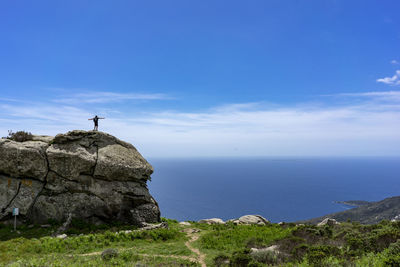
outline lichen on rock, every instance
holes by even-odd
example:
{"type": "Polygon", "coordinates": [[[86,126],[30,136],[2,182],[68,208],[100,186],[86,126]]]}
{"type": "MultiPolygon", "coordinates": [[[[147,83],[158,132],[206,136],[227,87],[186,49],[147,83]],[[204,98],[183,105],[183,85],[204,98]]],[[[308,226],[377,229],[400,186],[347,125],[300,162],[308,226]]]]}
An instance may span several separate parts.
{"type": "Polygon", "coordinates": [[[160,221],[160,211],[157,203],[148,191],[146,183],[150,178],[154,168],[144,159],[134,146],[103,132],[75,130],[55,137],[33,136],[32,141],[17,142],[0,138],[0,220],[10,219],[12,207],[20,207],[20,215],[24,218],[37,223],[43,223],[50,219],[64,221],[71,212],[73,217],[96,223],[108,222],[117,220],[121,222],[139,224],[160,221]]]}

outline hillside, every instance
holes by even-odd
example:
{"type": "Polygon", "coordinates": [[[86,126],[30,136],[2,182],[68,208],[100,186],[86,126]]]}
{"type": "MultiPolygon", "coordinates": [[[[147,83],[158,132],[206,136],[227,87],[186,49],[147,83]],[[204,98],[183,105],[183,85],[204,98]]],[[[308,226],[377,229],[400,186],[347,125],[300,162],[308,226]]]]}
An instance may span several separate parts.
{"type": "Polygon", "coordinates": [[[316,224],[326,218],[332,218],[340,222],[344,222],[348,220],[352,221],[356,221],[365,224],[374,224],[378,223],[383,220],[400,220],[400,196],[395,197],[387,198],[381,201],[376,202],[372,202],[341,212],[330,214],[320,217],[304,221],[306,223],[316,224]]]}
{"type": "Polygon", "coordinates": [[[44,227],[39,225],[19,226],[17,232],[12,232],[11,227],[0,225],[0,266],[139,266],[294,266],[400,266],[400,222],[384,222],[374,225],[362,225],[358,223],[346,223],[319,226],[287,224],[237,225],[231,222],[220,224],[212,224],[193,222],[178,223],[174,220],[161,219],[168,228],[150,230],[138,229],[130,225],[108,225],[96,226],[74,219],[66,233],[55,237],[53,233],[60,226],[54,223],[44,227]]]}

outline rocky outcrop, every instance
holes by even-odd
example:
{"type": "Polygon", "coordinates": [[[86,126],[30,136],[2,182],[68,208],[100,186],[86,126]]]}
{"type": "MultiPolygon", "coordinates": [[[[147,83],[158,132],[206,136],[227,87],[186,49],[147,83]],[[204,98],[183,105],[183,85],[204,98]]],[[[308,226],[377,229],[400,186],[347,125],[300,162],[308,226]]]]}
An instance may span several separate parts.
{"type": "MultiPolygon", "coordinates": [[[[237,219],[233,219],[226,221],[238,225],[254,225],[252,224],[259,225],[266,225],[270,223],[268,220],[260,215],[244,215],[237,219]]],[[[203,219],[198,221],[198,223],[213,224],[225,224],[225,223],[222,219],[218,218],[212,218],[210,219],[203,219]]]]}
{"type": "Polygon", "coordinates": [[[216,224],[225,224],[225,223],[222,219],[218,218],[211,218],[209,219],[202,219],[198,221],[198,223],[211,224],[209,225],[216,224]]]}
{"type": "Polygon", "coordinates": [[[237,219],[231,220],[234,224],[240,224],[249,225],[253,224],[260,225],[265,225],[269,224],[269,221],[265,218],[260,215],[244,215],[237,219]]]}
{"type": "Polygon", "coordinates": [[[117,220],[121,222],[131,223],[139,225],[143,223],[158,222],[160,218],[160,213],[157,203],[149,193],[146,183],[153,171],[152,167],[131,144],[122,141],[106,133],[94,131],[72,131],[65,134],[60,134],[54,137],[34,136],[32,141],[18,142],[6,139],[0,139],[0,220],[10,219],[12,208],[18,207],[22,218],[38,223],[43,223],[51,219],[63,222],[71,212],[73,217],[96,223],[108,222],[117,220]]]}
{"type": "Polygon", "coordinates": [[[327,218],[325,219],[316,225],[319,226],[324,226],[326,225],[331,226],[339,224],[339,222],[338,222],[334,219],[327,218]]]}

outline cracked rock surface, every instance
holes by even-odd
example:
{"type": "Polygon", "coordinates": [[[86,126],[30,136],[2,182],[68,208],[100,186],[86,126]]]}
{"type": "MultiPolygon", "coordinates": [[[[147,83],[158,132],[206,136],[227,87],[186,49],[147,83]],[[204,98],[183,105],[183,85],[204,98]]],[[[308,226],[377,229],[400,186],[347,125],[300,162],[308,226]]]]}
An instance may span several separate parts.
{"type": "Polygon", "coordinates": [[[103,132],[74,130],[65,134],[60,134],[54,137],[34,136],[33,141],[17,142],[5,139],[0,139],[0,220],[7,220],[11,218],[12,208],[18,207],[23,218],[35,223],[44,223],[51,219],[61,221],[66,220],[70,212],[75,217],[94,223],[101,223],[115,221],[136,224],[158,222],[160,218],[160,211],[157,203],[149,193],[146,183],[153,171],[152,167],[132,145],[103,132]]]}

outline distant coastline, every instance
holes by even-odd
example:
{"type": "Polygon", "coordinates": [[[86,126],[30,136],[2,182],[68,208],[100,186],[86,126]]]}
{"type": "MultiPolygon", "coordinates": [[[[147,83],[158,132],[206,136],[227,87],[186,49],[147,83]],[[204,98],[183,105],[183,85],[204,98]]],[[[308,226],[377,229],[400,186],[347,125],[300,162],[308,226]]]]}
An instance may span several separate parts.
{"type": "Polygon", "coordinates": [[[349,200],[347,201],[334,201],[334,203],[339,204],[341,204],[352,207],[358,207],[369,204],[372,202],[361,200],[349,200]]]}

